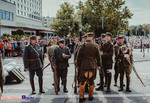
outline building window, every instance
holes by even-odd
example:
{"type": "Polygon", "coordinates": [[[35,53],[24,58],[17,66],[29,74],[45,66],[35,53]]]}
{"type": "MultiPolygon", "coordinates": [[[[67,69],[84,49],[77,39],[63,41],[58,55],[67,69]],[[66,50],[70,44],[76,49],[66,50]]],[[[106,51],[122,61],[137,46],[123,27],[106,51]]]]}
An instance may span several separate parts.
{"type": "Polygon", "coordinates": [[[26,7],[24,5],[24,10],[26,10],[26,7]]]}
{"type": "Polygon", "coordinates": [[[10,13],[10,20],[13,21],[13,13],[10,13]]]}
{"type": "Polygon", "coordinates": [[[18,4],[18,9],[19,7],[19,2],[18,4]]]}
{"type": "Polygon", "coordinates": [[[21,4],[21,9],[23,9],[23,6],[21,4]]]}
{"type": "Polygon", "coordinates": [[[13,13],[1,10],[0,11],[0,18],[4,20],[9,20],[13,21],[13,13]]]}
{"type": "Polygon", "coordinates": [[[19,11],[18,9],[18,13],[19,15],[19,11]]]}
{"type": "Polygon", "coordinates": [[[24,16],[26,16],[26,12],[24,12],[24,16]]]}
{"type": "Polygon", "coordinates": [[[5,11],[1,11],[4,13],[2,15],[2,19],[6,20],[6,12],[5,11]]]}
{"type": "Polygon", "coordinates": [[[23,11],[21,11],[21,15],[23,15],[23,11]]]}
{"type": "Polygon", "coordinates": [[[10,20],[9,12],[6,12],[6,20],[10,20]]]}

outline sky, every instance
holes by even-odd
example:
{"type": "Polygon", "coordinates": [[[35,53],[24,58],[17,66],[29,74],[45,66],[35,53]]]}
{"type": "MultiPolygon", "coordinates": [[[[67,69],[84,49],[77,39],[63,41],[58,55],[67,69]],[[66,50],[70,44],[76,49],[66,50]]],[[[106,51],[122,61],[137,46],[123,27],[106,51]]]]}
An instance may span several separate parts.
{"type": "MultiPolygon", "coordinates": [[[[129,19],[129,25],[135,25],[146,24],[150,24],[150,0],[125,0],[126,2],[126,4],[124,5],[128,6],[128,7],[130,10],[134,15],[133,14],[132,19],[129,19]]],[[[60,5],[65,2],[69,2],[70,4],[74,5],[74,8],[76,4],[77,5],[80,0],[46,0],[42,0],[42,7],[43,5],[42,10],[43,8],[42,12],[44,17],[45,16],[56,17],[57,10],[61,9],[60,8],[60,5]]],[[[87,0],[81,0],[81,1],[85,2],[87,0]]]]}

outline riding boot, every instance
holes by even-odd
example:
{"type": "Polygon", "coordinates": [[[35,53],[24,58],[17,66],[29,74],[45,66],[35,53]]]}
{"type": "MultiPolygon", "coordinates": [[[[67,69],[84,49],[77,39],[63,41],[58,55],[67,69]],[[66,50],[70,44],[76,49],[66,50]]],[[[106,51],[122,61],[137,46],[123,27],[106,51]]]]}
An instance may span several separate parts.
{"type": "Polygon", "coordinates": [[[85,98],[84,97],[84,93],[85,85],[82,85],[80,84],[79,97],[79,103],[83,102],[87,99],[85,98]]]}
{"type": "Polygon", "coordinates": [[[31,87],[32,91],[32,94],[36,94],[35,89],[34,80],[30,80],[31,87]]]}
{"type": "Polygon", "coordinates": [[[66,87],[67,81],[68,80],[63,80],[63,87],[64,85],[63,91],[66,93],[68,93],[68,91],[66,87]]]}
{"type": "Polygon", "coordinates": [[[89,88],[89,101],[92,101],[94,98],[93,97],[94,85],[90,85],[89,88]]]}
{"type": "Polygon", "coordinates": [[[40,87],[39,92],[41,93],[45,93],[45,91],[43,89],[43,78],[39,78],[39,89],[40,87]]]}
{"type": "Polygon", "coordinates": [[[111,74],[108,74],[108,78],[107,85],[107,92],[111,92],[110,88],[111,80],[111,74]]]}

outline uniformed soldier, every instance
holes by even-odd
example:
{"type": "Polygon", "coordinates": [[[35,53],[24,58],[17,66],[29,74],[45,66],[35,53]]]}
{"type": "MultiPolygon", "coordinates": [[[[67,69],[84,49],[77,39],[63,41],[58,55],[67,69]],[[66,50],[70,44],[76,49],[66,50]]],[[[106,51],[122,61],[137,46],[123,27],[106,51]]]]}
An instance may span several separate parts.
{"type": "MultiPolygon", "coordinates": [[[[103,81],[104,77],[105,77],[103,68],[102,67],[99,71],[100,79],[100,83],[96,85],[101,85],[97,88],[95,89],[98,91],[102,91],[103,90],[104,80],[103,81]]],[[[99,45],[100,51],[101,52],[106,40],[105,38],[105,34],[101,34],[101,40],[99,45]]],[[[106,84],[106,80],[105,78],[105,82],[106,84]]]]}
{"type": "Polygon", "coordinates": [[[118,39],[118,41],[114,46],[115,62],[114,69],[115,70],[114,79],[115,83],[114,86],[117,86],[117,82],[119,71],[119,67],[118,69],[119,63],[118,56],[119,52],[119,48],[123,45],[124,41],[124,37],[123,36],[119,36],[118,39]]]}
{"type": "MultiPolygon", "coordinates": [[[[77,62],[77,57],[79,49],[81,46],[80,45],[85,42],[85,41],[87,37],[87,35],[83,35],[82,37],[82,41],[77,43],[74,54],[74,63],[76,66],[77,62]]],[[[80,81],[79,78],[80,80],[79,74],[80,76],[80,71],[78,69],[78,76],[77,78],[78,82],[79,85],[80,81]]],[[[87,88],[86,91],[88,88],[87,86],[87,88]]]]}
{"type": "Polygon", "coordinates": [[[130,75],[132,70],[131,66],[126,59],[127,59],[132,63],[133,63],[133,59],[132,50],[128,48],[130,47],[126,46],[128,45],[124,45],[119,48],[119,53],[118,57],[119,61],[119,66],[120,80],[120,89],[117,91],[123,91],[123,85],[124,73],[126,73],[126,90],[127,92],[131,92],[129,85],[130,87],[130,75]]]}
{"type": "Polygon", "coordinates": [[[35,90],[34,79],[35,72],[38,77],[39,85],[39,92],[41,93],[45,93],[45,91],[43,89],[43,69],[42,69],[44,65],[43,62],[43,57],[40,47],[35,43],[37,42],[36,39],[37,39],[36,36],[32,36],[30,39],[31,43],[27,46],[25,48],[23,56],[23,60],[25,69],[25,71],[29,71],[30,82],[32,90],[32,94],[36,94],[35,90]]]}
{"type": "Polygon", "coordinates": [[[113,54],[113,46],[111,42],[112,36],[112,34],[108,32],[106,34],[106,42],[103,47],[101,52],[102,58],[102,62],[104,71],[106,78],[107,88],[107,92],[111,92],[110,88],[111,82],[111,78],[112,66],[113,62],[112,58],[113,54]]]}
{"type": "Polygon", "coordinates": [[[62,79],[63,85],[64,86],[63,90],[66,94],[68,91],[66,87],[67,83],[67,74],[69,65],[68,61],[71,57],[71,54],[69,49],[66,45],[65,47],[65,41],[64,39],[60,39],[59,42],[59,47],[56,47],[54,50],[52,57],[52,62],[53,68],[57,67],[57,72],[58,86],[58,91],[60,90],[59,86],[60,78],[62,79]]]}
{"type": "Polygon", "coordinates": [[[79,49],[79,50],[77,58],[77,66],[80,70],[80,85],[79,98],[79,102],[82,102],[86,100],[84,97],[84,91],[86,83],[88,83],[90,85],[89,88],[89,99],[90,101],[93,100],[93,95],[94,85],[94,81],[96,77],[96,72],[98,67],[100,70],[100,57],[99,48],[97,44],[93,42],[95,34],[91,32],[90,32],[88,33],[87,34],[87,39],[85,43],[83,43],[79,49]]]}
{"type": "Polygon", "coordinates": [[[3,90],[3,86],[5,83],[5,78],[3,70],[2,61],[2,54],[0,52],[0,98],[2,96],[3,90]]]}
{"type": "MultiPolygon", "coordinates": [[[[60,46],[56,45],[54,45],[50,42],[48,45],[47,49],[47,53],[50,64],[53,64],[52,63],[52,55],[55,48],[60,46]]],[[[54,66],[51,65],[51,68],[53,72],[54,82],[53,86],[54,84],[55,88],[55,91],[57,95],[58,93],[58,82],[57,84],[58,80],[57,77],[57,73],[55,69],[57,69],[52,67],[54,66]]]]}

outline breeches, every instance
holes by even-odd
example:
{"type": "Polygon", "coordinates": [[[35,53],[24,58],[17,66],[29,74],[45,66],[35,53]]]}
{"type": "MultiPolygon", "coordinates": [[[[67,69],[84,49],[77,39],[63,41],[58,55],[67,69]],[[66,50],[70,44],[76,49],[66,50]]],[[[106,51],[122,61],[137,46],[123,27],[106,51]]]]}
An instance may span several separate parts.
{"type": "Polygon", "coordinates": [[[87,81],[88,84],[90,85],[94,85],[94,81],[96,77],[96,69],[90,70],[85,70],[81,69],[80,72],[80,79],[81,85],[85,85],[83,84],[87,81]]]}
{"type": "Polygon", "coordinates": [[[36,75],[40,78],[44,77],[43,76],[43,70],[41,69],[37,69],[39,70],[29,70],[29,74],[30,80],[33,80],[35,75],[36,72],[36,75]]]}

